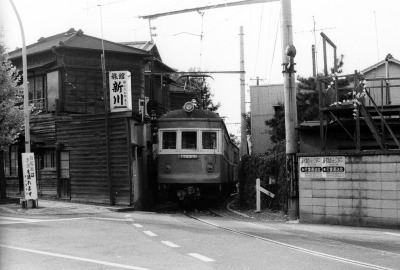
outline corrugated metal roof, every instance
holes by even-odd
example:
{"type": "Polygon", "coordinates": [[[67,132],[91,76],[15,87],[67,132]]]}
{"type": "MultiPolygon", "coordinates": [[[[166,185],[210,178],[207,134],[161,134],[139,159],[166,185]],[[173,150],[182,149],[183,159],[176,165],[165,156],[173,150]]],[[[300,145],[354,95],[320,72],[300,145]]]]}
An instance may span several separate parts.
{"type": "MultiPolygon", "coordinates": [[[[43,37],[38,40],[38,42],[27,46],[27,55],[38,53],[50,50],[54,47],[63,47],[98,50],[102,50],[102,40],[99,38],[97,38],[83,34],[82,30],[77,31],[72,28],[66,32],[62,33],[52,36],[44,38],[43,37]]],[[[103,40],[104,46],[105,51],[109,51],[120,52],[143,55],[148,55],[149,53],[145,50],[120,44],[105,40],[103,40]]],[[[22,49],[18,49],[9,53],[9,56],[11,59],[21,57],[22,53],[22,49]]]]}

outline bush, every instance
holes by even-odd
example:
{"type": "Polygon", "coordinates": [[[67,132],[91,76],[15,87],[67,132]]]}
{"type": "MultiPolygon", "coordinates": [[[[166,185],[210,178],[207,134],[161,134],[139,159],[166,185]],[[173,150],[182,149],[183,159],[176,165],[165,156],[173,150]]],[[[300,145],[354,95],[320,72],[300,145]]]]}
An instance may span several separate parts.
{"type": "Polygon", "coordinates": [[[250,209],[248,208],[256,209],[256,194],[255,187],[257,178],[260,178],[261,186],[275,194],[273,199],[266,195],[262,195],[261,198],[262,207],[268,207],[277,210],[286,210],[286,204],[288,192],[288,186],[286,178],[286,163],[285,142],[283,141],[276,144],[272,151],[268,152],[268,153],[242,157],[240,164],[240,175],[239,198],[240,207],[250,209]],[[276,184],[272,185],[269,184],[270,175],[276,179],[276,184]]]}

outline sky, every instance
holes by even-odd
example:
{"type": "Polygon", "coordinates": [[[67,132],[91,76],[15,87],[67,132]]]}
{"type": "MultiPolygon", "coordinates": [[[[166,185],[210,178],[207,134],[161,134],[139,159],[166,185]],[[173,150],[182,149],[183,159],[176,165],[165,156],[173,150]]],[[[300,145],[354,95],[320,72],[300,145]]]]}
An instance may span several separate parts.
{"type": "MultiPolygon", "coordinates": [[[[164,63],[180,71],[188,71],[191,67],[204,71],[240,71],[240,25],[244,30],[244,52],[247,110],[250,110],[249,86],[256,84],[256,77],[260,78],[260,84],[283,84],[280,11],[281,3],[277,1],[257,4],[228,7],[161,17],[151,21],[153,37],[164,63]]],[[[395,59],[400,59],[400,36],[398,19],[400,7],[400,0],[291,0],[294,45],[297,51],[295,59],[297,76],[307,77],[312,75],[312,59],[311,46],[315,44],[317,51],[317,69],[321,72],[323,66],[322,39],[320,35],[321,30],[336,44],[338,55],[344,55],[343,74],[352,73],[356,70],[362,70],[384,59],[387,54],[391,53],[395,59]]],[[[138,17],[141,16],[178,10],[239,1],[237,0],[69,0],[13,0],[22,20],[27,45],[34,43],[40,38],[64,32],[71,28],[82,29],[85,34],[115,42],[137,41],[150,40],[149,21],[138,17]]],[[[209,81],[214,102],[221,102],[220,115],[225,117],[228,131],[240,136],[240,74],[212,74],[213,79],[209,81]]],[[[20,27],[9,0],[0,0],[0,21],[2,41],[10,51],[22,46],[20,27]]],[[[328,66],[333,66],[333,52],[328,50],[328,66]]]]}

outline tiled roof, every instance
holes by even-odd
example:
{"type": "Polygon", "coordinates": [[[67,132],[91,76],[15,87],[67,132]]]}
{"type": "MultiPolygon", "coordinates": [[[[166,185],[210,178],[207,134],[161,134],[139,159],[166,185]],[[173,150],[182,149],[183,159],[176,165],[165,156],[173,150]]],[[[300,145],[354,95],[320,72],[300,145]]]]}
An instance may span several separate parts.
{"type": "MultiPolygon", "coordinates": [[[[96,50],[102,50],[102,40],[91,36],[85,35],[81,29],[77,31],[72,28],[66,32],[62,33],[52,36],[44,38],[43,37],[38,40],[38,42],[27,46],[27,55],[38,53],[50,50],[54,47],[59,47],[80,48],[96,50]]],[[[121,44],[103,40],[104,46],[105,51],[110,51],[128,53],[143,55],[148,55],[149,53],[145,50],[133,47],[131,47],[121,44]]],[[[21,57],[22,53],[22,49],[18,49],[9,53],[10,59],[21,57]]]]}

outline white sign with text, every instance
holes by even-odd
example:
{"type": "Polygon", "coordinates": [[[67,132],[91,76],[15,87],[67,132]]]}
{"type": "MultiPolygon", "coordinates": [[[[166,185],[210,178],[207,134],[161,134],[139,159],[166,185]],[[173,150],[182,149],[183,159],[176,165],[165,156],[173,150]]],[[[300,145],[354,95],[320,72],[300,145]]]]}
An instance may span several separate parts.
{"type": "Polygon", "coordinates": [[[23,171],[24,187],[25,199],[28,200],[36,200],[38,199],[37,192],[36,177],[35,162],[34,153],[22,153],[22,167],[23,171]]]}
{"type": "Polygon", "coordinates": [[[328,156],[324,157],[299,157],[299,174],[300,178],[345,178],[345,156],[328,156]]]}
{"type": "Polygon", "coordinates": [[[132,110],[131,89],[131,73],[128,71],[110,71],[109,74],[110,101],[110,112],[130,111],[132,110]]]}

